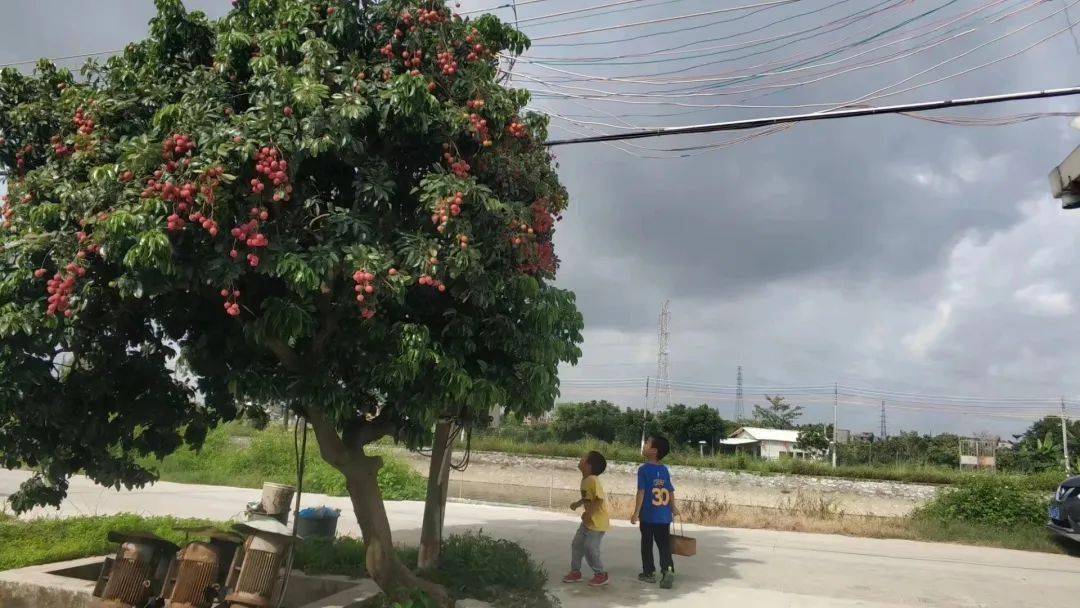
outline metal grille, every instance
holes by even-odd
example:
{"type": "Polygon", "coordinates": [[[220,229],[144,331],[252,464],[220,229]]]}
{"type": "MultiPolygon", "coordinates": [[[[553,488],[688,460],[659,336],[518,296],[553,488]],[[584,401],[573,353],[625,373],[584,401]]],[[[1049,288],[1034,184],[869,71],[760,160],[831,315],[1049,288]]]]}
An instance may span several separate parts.
{"type": "Polygon", "coordinates": [[[281,565],[282,554],[248,549],[244,558],[236,588],[236,593],[246,593],[264,596],[269,596],[281,565]]]}
{"type": "Polygon", "coordinates": [[[149,563],[125,558],[115,561],[103,594],[103,599],[110,600],[116,600],[132,606],[141,605],[148,599],[150,574],[151,567],[149,563]]]}
{"type": "Polygon", "coordinates": [[[218,568],[217,563],[191,560],[181,560],[177,576],[177,584],[173,591],[171,599],[171,606],[187,608],[208,608],[212,604],[205,596],[205,590],[215,583],[218,568]]]}

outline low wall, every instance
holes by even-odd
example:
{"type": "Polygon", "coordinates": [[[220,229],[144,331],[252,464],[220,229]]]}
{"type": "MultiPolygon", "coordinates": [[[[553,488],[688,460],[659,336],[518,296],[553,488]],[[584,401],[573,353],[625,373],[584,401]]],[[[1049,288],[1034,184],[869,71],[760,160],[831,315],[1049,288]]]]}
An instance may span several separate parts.
{"type": "MultiPolygon", "coordinates": [[[[903,516],[934,497],[940,488],[932,485],[781,474],[770,475],[679,466],[671,466],[673,481],[682,499],[724,500],[734,505],[774,508],[784,504],[794,496],[823,499],[835,504],[836,508],[850,514],[885,516],[903,516]]],[[[565,497],[577,491],[580,480],[576,459],[528,456],[489,452],[473,452],[469,466],[464,472],[453,472],[451,476],[451,496],[468,499],[514,502],[513,495],[521,496],[521,504],[544,507],[549,506],[562,508],[565,497]]],[[[612,462],[602,477],[604,488],[612,495],[632,495],[636,490],[636,464],[612,462]]],[[[400,452],[413,469],[426,476],[429,460],[416,453],[400,452]]]]}
{"type": "MultiPolygon", "coordinates": [[[[88,608],[93,589],[104,558],[91,557],[0,572],[0,608],[88,608]]],[[[365,608],[375,605],[382,592],[371,579],[356,579],[340,576],[310,576],[298,571],[292,574],[285,597],[284,608],[365,608]]]]}

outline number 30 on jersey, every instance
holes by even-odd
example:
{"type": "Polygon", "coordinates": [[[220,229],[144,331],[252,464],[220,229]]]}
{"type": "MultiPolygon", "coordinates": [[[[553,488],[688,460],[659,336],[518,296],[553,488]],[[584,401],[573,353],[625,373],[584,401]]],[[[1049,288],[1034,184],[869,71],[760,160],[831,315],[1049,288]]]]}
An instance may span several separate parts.
{"type": "Polygon", "coordinates": [[[653,496],[652,503],[653,506],[667,506],[670,502],[670,492],[664,488],[654,488],[652,491],[653,496]]]}

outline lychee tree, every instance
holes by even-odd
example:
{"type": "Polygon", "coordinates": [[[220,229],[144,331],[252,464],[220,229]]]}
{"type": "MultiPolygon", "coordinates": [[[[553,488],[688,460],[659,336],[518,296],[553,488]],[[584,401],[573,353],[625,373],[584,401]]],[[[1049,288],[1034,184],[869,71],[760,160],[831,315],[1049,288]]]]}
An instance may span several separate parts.
{"type": "Polygon", "coordinates": [[[558,392],[557,365],[578,359],[582,320],[571,293],[554,287],[553,227],[568,202],[547,151],[545,119],[524,111],[528,93],[500,85],[499,58],[522,52],[528,39],[495,18],[460,19],[440,0],[388,0],[365,7],[348,0],[241,0],[217,22],[185,9],[180,0],[158,0],[149,38],[102,62],[89,62],[79,77],[42,61],[31,76],[9,69],[0,72],[0,163],[7,185],[0,228],[0,449],[5,467],[31,466],[36,474],[10,499],[16,511],[62,501],[70,475],[80,471],[106,486],[140,486],[154,479],[139,463],[144,455],[164,456],[183,445],[199,446],[208,429],[258,404],[286,402],[311,423],[324,459],[343,473],[367,545],[369,573],[392,595],[420,586],[445,602],[442,590],[415,578],[396,557],[376,478],[381,462],[366,446],[387,436],[414,448],[426,444],[437,421],[467,424],[498,406],[529,416],[548,410],[558,392]]]}

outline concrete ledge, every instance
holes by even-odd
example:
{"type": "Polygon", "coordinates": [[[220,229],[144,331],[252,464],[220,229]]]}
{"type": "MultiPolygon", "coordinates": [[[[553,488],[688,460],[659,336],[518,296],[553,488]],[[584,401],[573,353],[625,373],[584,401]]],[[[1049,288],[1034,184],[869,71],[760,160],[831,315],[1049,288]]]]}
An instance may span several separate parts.
{"type": "MultiPolygon", "coordinates": [[[[0,608],[85,608],[89,605],[98,574],[105,558],[100,556],[47,564],[0,572],[0,608]]],[[[290,579],[284,603],[286,608],[366,608],[374,604],[383,593],[371,579],[357,579],[341,576],[313,576],[295,570],[290,579]]]]}
{"type": "Polygon", "coordinates": [[[63,562],[59,562],[0,572],[0,606],[7,608],[84,608],[91,599],[95,581],[55,574],[56,571],[87,572],[103,562],[104,557],[92,557],[63,562]]]}

